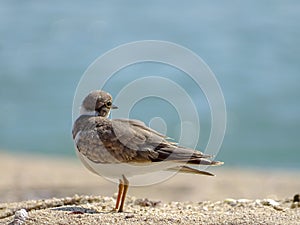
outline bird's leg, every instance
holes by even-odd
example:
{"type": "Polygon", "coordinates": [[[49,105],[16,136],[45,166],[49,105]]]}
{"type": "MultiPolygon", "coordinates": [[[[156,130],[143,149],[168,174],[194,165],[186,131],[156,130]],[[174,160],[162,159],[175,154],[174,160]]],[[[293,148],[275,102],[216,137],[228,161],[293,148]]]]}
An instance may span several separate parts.
{"type": "Polygon", "coordinates": [[[123,194],[124,187],[124,183],[120,178],[119,183],[119,185],[118,194],[116,202],[115,211],[118,211],[119,206],[122,194],[123,194]]]}
{"type": "Polygon", "coordinates": [[[124,183],[124,188],[122,197],[121,202],[120,208],[119,208],[118,212],[123,212],[123,208],[126,197],[126,196],[128,189],[129,185],[129,181],[127,179],[124,175],[122,175],[124,183]]]}

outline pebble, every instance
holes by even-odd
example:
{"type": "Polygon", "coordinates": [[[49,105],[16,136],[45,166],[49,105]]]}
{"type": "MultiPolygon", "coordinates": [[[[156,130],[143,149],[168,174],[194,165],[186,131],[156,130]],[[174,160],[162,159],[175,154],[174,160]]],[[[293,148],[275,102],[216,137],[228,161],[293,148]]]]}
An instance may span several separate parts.
{"type": "Polygon", "coordinates": [[[126,215],[125,218],[125,219],[134,218],[134,214],[128,214],[130,215],[126,215]]]}
{"type": "Polygon", "coordinates": [[[136,205],[142,206],[145,207],[154,207],[158,206],[161,202],[162,201],[153,201],[146,198],[144,199],[136,199],[134,203],[136,205]]]}
{"type": "Polygon", "coordinates": [[[248,203],[252,201],[253,200],[245,199],[240,199],[236,201],[239,203],[248,203]]]}
{"type": "Polygon", "coordinates": [[[266,206],[271,206],[276,207],[280,205],[278,202],[272,199],[264,199],[260,201],[261,203],[262,204],[266,206]]]}
{"type": "Polygon", "coordinates": [[[299,194],[296,194],[293,199],[293,201],[291,207],[292,209],[296,208],[300,208],[300,198],[299,194]]]}
{"type": "Polygon", "coordinates": [[[21,209],[17,211],[16,210],[14,220],[8,225],[20,225],[24,224],[24,223],[28,217],[28,214],[26,210],[25,209],[21,209]]]}
{"type": "Polygon", "coordinates": [[[230,198],[228,198],[223,201],[231,206],[236,206],[238,202],[237,200],[230,198]]]}

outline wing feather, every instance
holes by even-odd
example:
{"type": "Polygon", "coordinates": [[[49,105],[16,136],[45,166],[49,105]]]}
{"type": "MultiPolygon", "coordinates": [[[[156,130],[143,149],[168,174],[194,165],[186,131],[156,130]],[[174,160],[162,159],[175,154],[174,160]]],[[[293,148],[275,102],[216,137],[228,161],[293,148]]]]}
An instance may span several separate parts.
{"type": "Polygon", "coordinates": [[[151,162],[172,161],[176,161],[184,163],[208,165],[216,164],[216,162],[209,160],[210,155],[206,155],[199,151],[178,146],[174,143],[168,141],[166,136],[155,131],[148,127],[142,122],[137,120],[121,119],[116,119],[109,121],[108,119],[103,127],[97,131],[100,138],[113,156],[117,157],[122,162],[151,162]],[[106,136],[104,131],[109,130],[110,135],[106,136]]]}

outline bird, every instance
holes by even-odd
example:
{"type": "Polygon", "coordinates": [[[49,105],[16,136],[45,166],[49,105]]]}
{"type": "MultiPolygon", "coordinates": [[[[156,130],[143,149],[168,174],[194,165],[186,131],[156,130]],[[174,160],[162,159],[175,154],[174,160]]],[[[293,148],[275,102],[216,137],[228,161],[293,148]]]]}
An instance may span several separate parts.
{"type": "Polygon", "coordinates": [[[175,171],[186,173],[199,174],[213,176],[215,175],[211,173],[191,166],[196,165],[223,165],[222,161],[214,161],[210,159],[213,156],[205,154],[200,151],[180,146],[177,143],[170,141],[168,137],[148,127],[141,121],[133,119],[125,119],[121,118],[111,119],[109,117],[110,111],[119,108],[113,104],[113,100],[110,94],[102,90],[94,90],[87,95],[82,102],[79,116],[75,121],[73,125],[72,133],[77,155],[87,169],[96,174],[102,176],[103,174],[118,179],[119,185],[115,208],[112,210],[118,212],[123,212],[124,208],[124,204],[129,186],[129,177],[141,174],[146,174],[154,170],[175,171]],[[153,167],[150,165],[159,165],[153,167]]]}

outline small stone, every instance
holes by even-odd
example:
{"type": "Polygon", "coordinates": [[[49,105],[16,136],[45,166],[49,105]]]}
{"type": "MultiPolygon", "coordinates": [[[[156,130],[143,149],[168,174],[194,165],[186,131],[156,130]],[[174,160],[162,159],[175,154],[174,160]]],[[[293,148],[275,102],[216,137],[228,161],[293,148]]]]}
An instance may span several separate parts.
{"type": "Polygon", "coordinates": [[[20,225],[24,224],[24,223],[28,217],[28,214],[26,210],[25,209],[21,209],[15,212],[15,214],[14,221],[9,224],[12,225],[20,225]]]}
{"type": "Polygon", "coordinates": [[[136,199],[134,203],[136,205],[138,205],[144,207],[154,207],[158,206],[161,202],[162,201],[156,201],[148,200],[147,198],[145,199],[136,199]]]}
{"type": "Polygon", "coordinates": [[[236,201],[239,203],[248,203],[252,201],[248,199],[247,199],[240,199],[236,201]]]}
{"type": "Polygon", "coordinates": [[[226,199],[223,201],[231,206],[236,206],[237,204],[237,200],[229,198],[227,199],[226,199]]]}
{"type": "Polygon", "coordinates": [[[293,198],[293,203],[292,201],[291,207],[292,209],[296,208],[300,208],[300,198],[299,194],[296,194],[293,198]]]}
{"type": "Polygon", "coordinates": [[[299,203],[300,202],[300,198],[299,194],[296,194],[293,198],[293,203],[298,202],[299,203]]]}
{"type": "Polygon", "coordinates": [[[300,207],[300,204],[298,203],[293,202],[291,206],[292,209],[300,207]]]}
{"type": "Polygon", "coordinates": [[[208,207],[204,206],[203,209],[204,211],[208,211],[208,207]]]}
{"type": "Polygon", "coordinates": [[[264,205],[267,206],[274,206],[272,207],[276,206],[279,206],[280,204],[276,201],[272,199],[264,199],[260,202],[264,205]]]}
{"type": "Polygon", "coordinates": [[[130,215],[126,215],[125,218],[126,219],[133,218],[134,216],[134,214],[128,214],[130,215]]]}
{"type": "Polygon", "coordinates": [[[274,206],[273,208],[278,211],[285,211],[285,209],[279,206],[274,206]]]}

